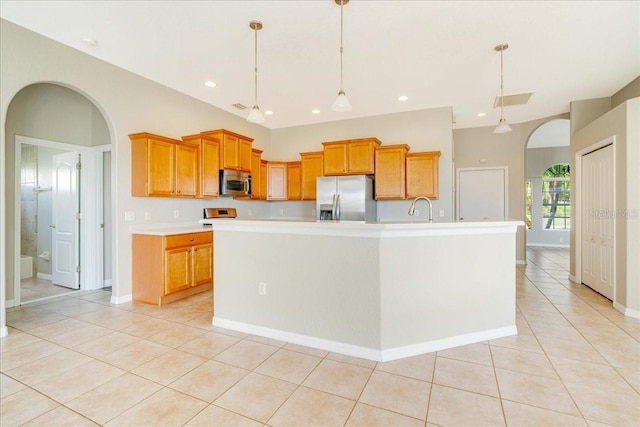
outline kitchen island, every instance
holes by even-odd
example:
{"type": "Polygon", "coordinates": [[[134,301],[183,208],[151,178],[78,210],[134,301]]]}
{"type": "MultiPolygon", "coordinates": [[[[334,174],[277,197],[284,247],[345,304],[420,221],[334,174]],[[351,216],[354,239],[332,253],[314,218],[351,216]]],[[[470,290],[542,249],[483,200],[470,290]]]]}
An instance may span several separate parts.
{"type": "Polygon", "coordinates": [[[386,361],[516,334],[515,317],[515,237],[520,221],[460,223],[391,223],[260,220],[224,220],[200,220],[213,226],[215,250],[214,259],[214,325],[376,361],[386,361]]]}

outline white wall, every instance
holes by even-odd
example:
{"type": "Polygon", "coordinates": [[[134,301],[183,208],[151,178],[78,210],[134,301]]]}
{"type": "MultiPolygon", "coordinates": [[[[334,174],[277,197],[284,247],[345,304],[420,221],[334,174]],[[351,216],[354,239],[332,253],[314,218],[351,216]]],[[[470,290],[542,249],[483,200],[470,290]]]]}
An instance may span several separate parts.
{"type": "MultiPolygon", "coordinates": [[[[410,145],[410,152],[440,151],[439,168],[439,199],[434,201],[434,216],[438,217],[441,208],[444,212],[444,216],[438,219],[451,221],[453,214],[453,184],[452,180],[453,154],[452,107],[443,107],[431,109],[338,121],[327,123],[272,130],[271,150],[266,158],[274,160],[285,160],[290,161],[299,160],[299,152],[319,151],[323,149],[322,142],[354,138],[377,137],[383,145],[400,144],[410,145]]],[[[383,220],[405,219],[411,201],[378,201],[378,217],[383,220]]],[[[427,210],[422,208],[420,217],[427,218],[427,210]]]]}
{"type": "MultiPolygon", "coordinates": [[[[616,289],[614,306],[623,311],[636,317],[640,317],[640,240],[640,170],[640,126],[637,121],[640,116],[640,96],[624,102],[586,125],[571,136],[570,156],[571,168],[575,168],[576,152],[613,136],[615,137],[615,193],[616,215],[615,249],[616,253],[615,285],[616,289]]],[[[570,272],[575,277],[581,273],[576,270],[576,229],[571,229],[570,272]]],[[[581,113],[581,108],[591,108],[588,102],[571,103],[572,116],[581,113]]],[[[575,204],[575,197],[572,193],[572,205],[575,204]]]]}

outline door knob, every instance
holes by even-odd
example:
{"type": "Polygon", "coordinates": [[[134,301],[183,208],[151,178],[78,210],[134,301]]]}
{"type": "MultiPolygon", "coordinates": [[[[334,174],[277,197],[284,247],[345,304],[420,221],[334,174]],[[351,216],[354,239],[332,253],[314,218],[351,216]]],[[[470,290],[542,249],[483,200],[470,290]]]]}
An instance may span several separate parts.
{"type": "Polygon", "coordinates": [[[56,227],[56,225],[55,224],[51,224],[50,227],[51,229],[55,229],[56,227]]]}

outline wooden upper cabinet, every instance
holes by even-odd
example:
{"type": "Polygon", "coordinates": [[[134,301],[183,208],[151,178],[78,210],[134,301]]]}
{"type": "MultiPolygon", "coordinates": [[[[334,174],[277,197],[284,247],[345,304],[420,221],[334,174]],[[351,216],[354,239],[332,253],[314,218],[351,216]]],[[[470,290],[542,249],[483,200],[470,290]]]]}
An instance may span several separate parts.
{"type": "Polygon", "coordinates": [[[259,200],[265,198],[261,191],[261,156],[263,151],[258,149],[252,149],[251,162],[251,199],[255,199],[259,200]]]}
{"type": "Polygon", "coordinates": [[[214,137],[198,134],[181,137],[183,141],[193,144],[198,146],[198,157],[199,179],[197,180],[196,197],[201,198],[215,198],[219,197],[220,186],[219,183],[219,171],[220,167],[219,154],[219,139],[214,137]]]}
{"type": "Polygon", "coordinates": [[[312,152],[300,153],[301,159],[301,200],[316,200],[316,178],[323,176],[323,171],[324,155],[322,151],[312,152]]]}
{"type": "Polygon", "coordinates": [[[131,196],[189,197],[195,197],[199,178],[198,159],[198,145],[188,143],[145,132],[129,135],[131,142],[131,196]]]}
{"type": "Polygon", "coordinates": [[[287,200],[301,200],[301,164],[300,160],[295,162],[287,162],[287,200]]]}
{"type": "Polygon", "coordinates": [[[253,139],[224,129],[201,132],[200,134],[220,139],[220,168],[238,170],[249,172],[251,171],[251,161],[252,145],[253,139]]]}
{"type": "Polygon", "coordinates": [[[268,162],[267,167],[267,185],[268,187],[267,200],[287,200],[287,166],[286,162],[268,162]]]}
{"type": "Polygon", "coordinates": [[[198,154],[198,145],[176,144],[175,148],[176,152],[176,196],[185,197],[195,197],[197,193],[197,187],[199,175],[198,154]]]}
{"type": "Polygon", "coordinates": [[[324,175],[368,174],[374,174],[374,156],[375,148],[382,143],[376,138],[364,138],[358,139],[340,141],[324,142],[324,166],[323,171],[324,175]]]}
{"type": "Polygon", "coordinates": [[[268,190],[267,185],[268,187],[268,170],[267,166],[268,162],[262,158],[260,168],[260,189],[261,199],[265,199],[267,198],[268,190]]]}
{"type": "Polygon", "coordinates": [[[431,199],[438,199],[439,195],[439,163],[440,151],[412,153],[406,154],[406,198],[414,198],[420,196],[425,196],[431,199]]]}
{"type": "Polygon", "coordinates": [[[381,146],[376,148],[375,153],[375,197],[378,200],[391,199],[404,199],[406,194],[405,185],[405,161],[409,146],[404,144],[381,146]]]}

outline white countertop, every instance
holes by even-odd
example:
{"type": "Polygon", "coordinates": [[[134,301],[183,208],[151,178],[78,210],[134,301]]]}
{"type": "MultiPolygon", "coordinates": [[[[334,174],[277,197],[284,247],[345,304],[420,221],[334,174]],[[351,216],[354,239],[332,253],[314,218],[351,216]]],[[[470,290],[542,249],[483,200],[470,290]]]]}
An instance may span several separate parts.
{"type": "Polygon", "coordinates": [[[525,226],[523,221],[451,222],[400,221],[380,222],[352,221],[318,221],[314,219],[273,219],[203,219],[198,222],[202,224],[211,224],[215,231],[234,231],[268,233],[282,233],[335,236],[386,237],[436,235],[477,234],[515,233],[518,226],[525,226]]]}
{"type": "Polygon", "coordinates": [[[161,236],[192,233],[201,232],[211,232],[212,228],[209,226],[192,224],[194,225],[169,226],[165,225],[153,226],[137,227],[130,230],[131,234],[156,235],[161,236]]]}

